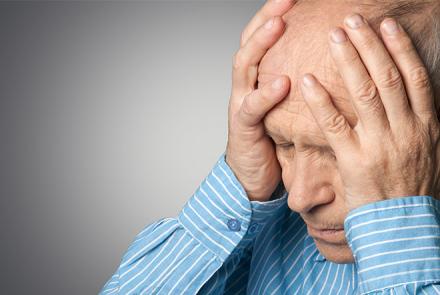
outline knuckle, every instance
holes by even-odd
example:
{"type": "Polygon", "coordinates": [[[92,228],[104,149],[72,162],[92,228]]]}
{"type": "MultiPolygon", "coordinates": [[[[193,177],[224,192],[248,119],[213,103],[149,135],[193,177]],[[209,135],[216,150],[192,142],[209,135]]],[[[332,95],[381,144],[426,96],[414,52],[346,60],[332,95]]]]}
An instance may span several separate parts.
{"type": "Polygon", "coordinates": [[[247,35],[245,31],[245,30],[241,32],[240,39],[240,47],[243,47],[245,45],[246,41],[246,35],[247,35]]]}
{"type": "Polygon", "coordinates": [[[252,104],[249,99],[249,96],[244,99],[241,109],[241,112],[244,116],[249,117],[253,117],[255,114],[255,112],[252,104]]]}
{"type": "Polygon", "coordinates": [[[377,40],[372,36],[367,36],[360,41],[360,46],[364,48],[371,49],[376,49],[377,45],[377,40]]]}
{"type": "Polygon", "coordinates": [[[367,80],[361,84],[355,91],[355,94],[357,98],[361,103],[370,104],[374,103],[377,99],[378,92],[376,87],[373,81],[371,80],[367,80]]]}
{"type": "Polygon", "coordinates": [[[433,142],[436,142],[440,140],[440,128],[438,120],[432,120],[432,122],[430,123],[428,123],[429,132],[431,139],[432,137],[433,142]]]}
{"type": "Polygon", "coordinates": [[[243,54],[241,50],[240,50],[236,52],[233,57],[233,65],[234,69],[239,69],[243,67],[244,65],[244,60],[243,54]]]}
{"type": "Polygon", "coordinates": [[[426,68],[422,66],[420,66],[415,68],[410,71],[410,81],[415,88],[419,89],[423,89],[430,88],[431,83],[430,80],[428,72],[426,68]]]}
{"type": "Polygon", "coordinates": [[[333,134],[342,134],[346,132],[347,130],[347,124],[345,118],[340,114],[333,114],[324,119],[324,123],[327,129],[327,131],[333,134]]]}
{"type": "Polygon", "coordinates": [[[399,71],[394,67],[389,67],[383,71],[379,76],[377,84],[379,88],[384,89],[390,89],[397,88],[401,87],[402,83],[401,77],[399,71]]]}

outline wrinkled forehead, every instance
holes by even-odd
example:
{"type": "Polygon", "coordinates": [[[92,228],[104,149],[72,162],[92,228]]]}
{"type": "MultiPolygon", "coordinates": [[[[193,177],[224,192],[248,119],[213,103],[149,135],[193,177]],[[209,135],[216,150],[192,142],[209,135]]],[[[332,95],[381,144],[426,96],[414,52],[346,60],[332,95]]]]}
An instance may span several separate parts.
{"type": "Polygon", "coordinates": [[[282,73],[294,76],[309,69],[317,70],[319,68],[325,68],[331,66],[328,51],[327,39],[326,35],[331,27],[329,17],[321,14],[320,9],[314,7],[318,5],[311,5],[307,2],[302,2],[293,7],[290,11],[285,14],[283,18],[286,23],[286,30],[274,46],[270,48],[260,63],[259,70],[261,74],[278,74],[282,73]]]}
{"type": "Polygon", "coordinates": [[[258,84],[263,84],[273,79],[274,75],[284,74],[289,76],[291,81],[291,88],[287,98],[280,103],[268,113],[265,119],[265,127],[270,132],[280,134],[285,138],[291,139],[299,135],[310,135],[315,141],[324,138],[304,101],[297,81],[306,73],[311,73],[315,75],[328,91],[337,107],[352,121],[354,114],[346,90],[335,65],[330,55],[328,44],[328,34],[331,28],[341,24],[346,12],[335,5],[321,5],[316,3],[322,1],[308,1],[296,6],[283,17],[286,22],[286,29],[283,35],[274,46],[270,48],[259,64],[258,84]]]}

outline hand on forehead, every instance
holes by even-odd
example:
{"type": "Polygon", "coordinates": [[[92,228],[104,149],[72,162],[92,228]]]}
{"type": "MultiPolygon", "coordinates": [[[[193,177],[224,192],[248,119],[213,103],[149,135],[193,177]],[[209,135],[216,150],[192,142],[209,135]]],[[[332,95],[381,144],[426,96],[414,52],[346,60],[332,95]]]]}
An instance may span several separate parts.
{"type": "Polygon", "coordinates": [[[347,6],[324,3],[318,5],[313,1],[298,4],[283,17],[286,22],[286,31],[280,39],[264,56],[259,66],[258,83],[263,85],[282,73],[289,76],[291,80],[291,89],[287,98],[280,103],[267,114],[265,121],[266,128],[270,133],[291,139],[299,133],[306,132],[316,136],[322,135],[305,103],[297,82],[305,73],[312,73],[317,77],[330,93],[336,106],[347,118],[350,124],[356,124],[357,119],[346,89],[329,52],[328,39],[328,34],[331,28],[341,23],[345,15],[349,10],[347,6]]]}

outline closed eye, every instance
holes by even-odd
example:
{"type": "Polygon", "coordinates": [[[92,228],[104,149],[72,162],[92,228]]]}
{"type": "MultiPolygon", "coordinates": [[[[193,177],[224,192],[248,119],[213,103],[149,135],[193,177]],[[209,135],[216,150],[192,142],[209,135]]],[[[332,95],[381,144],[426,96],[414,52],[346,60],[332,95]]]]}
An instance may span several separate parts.
{"type": "Polygon", "coordinates": [[[276,146],[281,148],[284,149],[288,149],[293,148],[296,146],[292,143],[284,143],[282,144],[276,144],[276,146]]]}

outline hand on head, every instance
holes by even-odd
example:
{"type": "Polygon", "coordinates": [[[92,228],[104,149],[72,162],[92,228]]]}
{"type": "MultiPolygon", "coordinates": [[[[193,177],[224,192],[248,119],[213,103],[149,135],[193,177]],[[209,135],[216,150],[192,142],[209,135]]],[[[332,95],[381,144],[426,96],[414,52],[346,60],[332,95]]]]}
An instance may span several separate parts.
{"type": "Polygon", "coordinates": [[[250,22],[241,35],[240,50],[234,55],[233,66],[233,79],[231,96],[229,104],[229,124],[228,141],[226,153],[226,161],[244,188],[250,200],[267,201],[281,180],[281,169],[276,157],[272,141],[264,132],[263,119],[267,112],[285,97],[289,91],[290,81],[286,75],[273,75],[270,82],[256,90],[257,70],[261,59],[269,48],[277,41],[284,31],[284,22],[280,16],[293,7],[293,2],[288,0],[281,1],[268,1],[250,22]]]}
{"type": "MultiPolygon", "coordinates": [[[[439,171],[437,162],[440,157],[438,133],[439,125],[433,105],[435,85],[431,85],[429,78],[437,73],[435,66],[437,58],[429,48],[435,48],[429,28],[432,24],[411,26],[411,37],[418,36],[415,32],[421,29],[419,38],[428,40],[414,48],[408,35],[401,26],[394,35],[385,33],[387,20],[382,26],[378,35],[376,25],[382,23],[383,18],[376,15],[378,11],[398,13],[395,0],[386,7],[382,3],[370,4],[367,9],[356,1],[301,1],[292,8],[292,2],[286,0],[280,2],[268,1],[243,33],[241,47],[234,58],[233,85],[229,113],[229,131],[227,161],[248,193],[251,200],[267,200],[279,181],[281,176],[289,196],[288,202],[291,209],[299,212],[310,227],[335,229],[341,227],[349,211],[364,204],[388,198],[416,195],[434,195],[439,183],[439,171]],[[358,29],[351,29],[344,18],[360,10],[372,23],[361,21],[358,29]],[[333,39],[327,37],[333,28],[342,25],[333,39]],[[274,16],[274,23],[264,30],[263,22],[274,16]],[[270,88],[276,78],[282,78],[279,88],[270,88]],[[301,81],[306,72],[309,82],[307,87],[301,81]],[[430,61],[428,69],[422,64],[430,61]],[[423,55],[421,59],[416,49],[423,55]]],[[[334,253],[341,253],[332,260],[349,261],[351,254],[348,246],[344,244],[345,238],[343,234],[335,241],[316,241],[320,251],[331,259],[334,253]]],[[[436,9],[425,8],[430,13],[438,13],[436,9]]],[[[407,15],[405,19],[420,17],[407,15]]],[[[423,7],[417,5],[419,13],[423,7]]]]}

